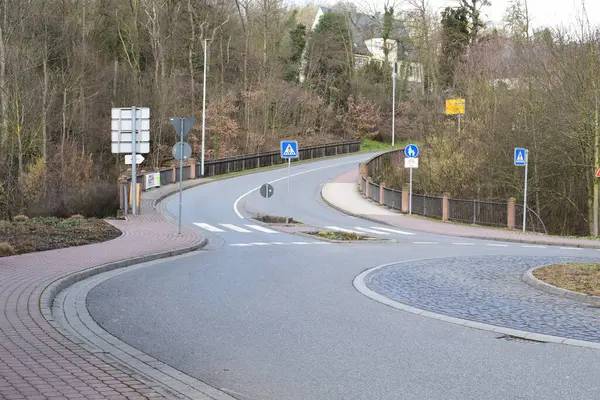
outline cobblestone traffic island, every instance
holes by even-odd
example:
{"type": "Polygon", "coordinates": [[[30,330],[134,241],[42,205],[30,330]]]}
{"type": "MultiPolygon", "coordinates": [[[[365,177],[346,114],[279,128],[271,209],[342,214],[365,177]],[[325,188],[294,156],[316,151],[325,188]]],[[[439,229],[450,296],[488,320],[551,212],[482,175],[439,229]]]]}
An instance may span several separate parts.
{"type": "Polygon", "coordinates": [[[472,321],[542,334],[600,343],[600,308],[581,302],[556,296],[529,286],[521,280],[522,275],[531,268],[566,262],[592,262],[598,259],[570,257],[478,256],[468,257],[439,258],[394,264],[374,271],[365,277],[365,284],[371,290],[400,303],[423,310],[472,321]]]}

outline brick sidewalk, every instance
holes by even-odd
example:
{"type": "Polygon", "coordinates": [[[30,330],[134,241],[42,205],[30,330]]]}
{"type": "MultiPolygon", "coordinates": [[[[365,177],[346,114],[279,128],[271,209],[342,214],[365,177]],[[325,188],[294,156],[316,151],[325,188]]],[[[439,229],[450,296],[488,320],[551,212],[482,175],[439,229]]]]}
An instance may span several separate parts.
{"type": "Polygon", "coordinates": [[[358,170],[356,169],[335,178],[323,188],[322,196],[329,204],[343,212],[370,220],[402,228],[430,233],[477,239],[499,240],[511,242],[589,248],[600,248],[600,241],[595,240],[559,237],[529,232],[524,233],[519,230],[498,229],[448,222],[417,216],[411,216],[392,211],[369,200],[357,191],[358,170]]]}
{"type": "Polygon", "coordinates": [[[0,258],[0,306],[4,310],[0,317],[0,399],[14,400],[21,399],[156,399],[165,397],[146,383],[106,362],[80,347],[56,330],[40,311],[40,296],[47,286],[58,279],[75,272],[104,264],[160,252],[172,251],[201,245],[203,238],[195,231],[183,229],[181,236],[177,232],[177,226],[153,207],[155,200],[173,190],[175,186],[169,185],[143,194],[141,210],[142,214],[125,220],[108,221],[124,232],[121,237],[107,242],[77,247],[0,258]]]}

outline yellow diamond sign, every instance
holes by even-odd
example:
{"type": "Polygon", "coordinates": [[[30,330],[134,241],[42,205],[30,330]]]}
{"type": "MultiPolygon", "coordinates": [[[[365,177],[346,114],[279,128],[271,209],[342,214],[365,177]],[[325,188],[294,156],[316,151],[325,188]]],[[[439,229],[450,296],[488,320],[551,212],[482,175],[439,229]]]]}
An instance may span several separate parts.
{"type": "Polygon", "coordinates": [[[446,114],[449,115],[464,114],[465,112],[465,100],[463,99],[447,99],[446,102],[446,114]]]}

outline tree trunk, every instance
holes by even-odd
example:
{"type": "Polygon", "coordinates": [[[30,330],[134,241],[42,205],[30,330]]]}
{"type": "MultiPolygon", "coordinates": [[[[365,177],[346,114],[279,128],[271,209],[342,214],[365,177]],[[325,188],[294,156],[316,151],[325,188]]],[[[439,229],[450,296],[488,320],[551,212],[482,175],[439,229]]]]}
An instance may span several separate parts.
{"type": "Polygon", "coordinates": [[[114,106],[115,102],[115,101],[117,97],[118,79],[119,73],[119,61],[117,57],[116,56],[113,62],[113,79],[112,98],[112,102],[114,106]]]}
{"type": "Polygon", "coordinates": [[[49,79],[48,78],[48,50],[47,33],[46,29],[44,41],[43,60],[42,64],[43,68],[43,79],[42,102],[42,122],[41,120],[42,128],[42,154],[44,163],[46,163],[48,155],[47,145],[48,141],[47,132],[47,119],[49,103],[48,94],[49,79]]]}
{"type": "Polygon", "coordinates": [[[0,110],[2,114],[1,118],[2,120],[0,126],[1,145],[4,146],[8,137],[8,122],[7,118],[8,104],[8,99],[6,83],[6,52],[4,38],[4,27],[0,27],[0,110]]]}
{"type": "Polygon", "coordinates": [[[194,113],[196,108],[195,103],[196,94],[195,89],[195,78],[193,58],[195,41],[195,25],[193,15],[193,11],[191,3],[191,0],[188,0],[188,9],[190,24],[191,35],[189,48],[188,51],[188,59],[190,78],[191,105],[191,112],[194,113]]]}
{"type": "Polygon", "coordinates": [[[67,89],[66,84],[63,88],[62,116],[61,142],[60,157],[61,155],[61,174],[64,174],[64,154],[67,132],[66,122],[67,116],[67,89]]]}

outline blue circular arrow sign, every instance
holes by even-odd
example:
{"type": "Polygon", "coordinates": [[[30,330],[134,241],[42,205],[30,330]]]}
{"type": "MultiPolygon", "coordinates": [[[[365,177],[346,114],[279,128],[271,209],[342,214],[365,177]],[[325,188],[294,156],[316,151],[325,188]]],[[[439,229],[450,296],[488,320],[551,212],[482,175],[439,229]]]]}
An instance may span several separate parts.
{"type": "Polygon", "coordinates": [[[419,154],[419,150],[417,146],[413,144],[409,144],[405,147],[404,152],[405,156],[409,158],[415,158],[419,154]]]}

